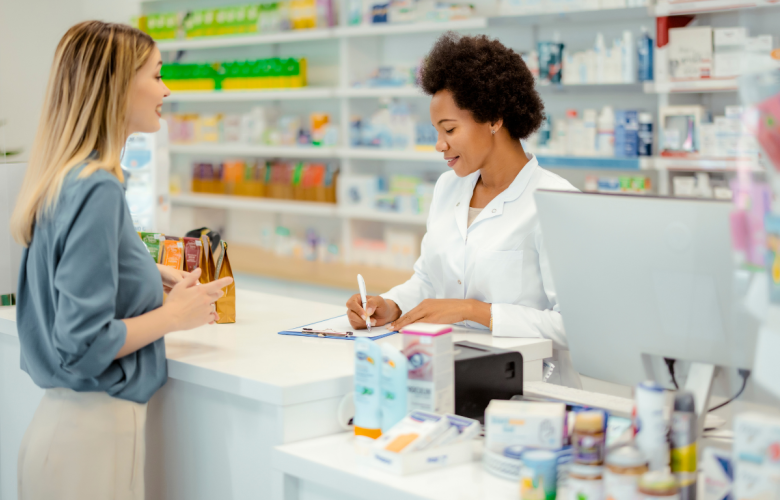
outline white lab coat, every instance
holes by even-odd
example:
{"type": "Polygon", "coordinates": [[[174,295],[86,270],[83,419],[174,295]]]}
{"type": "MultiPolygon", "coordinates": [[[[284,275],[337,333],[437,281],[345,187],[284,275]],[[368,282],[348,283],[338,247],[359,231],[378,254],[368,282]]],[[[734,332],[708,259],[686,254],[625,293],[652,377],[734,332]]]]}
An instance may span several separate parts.
{"type": "MultiPolygon", "coordinates": [[[[414,275],[405,283],[395,287],[381,296],[395,302],[404,314],[426,299],[474,299],[492,304],[493,335],[499,337],[538,337],[552,340],[554,370],[549,382],[581,389],[580,379],[572,364],[560,309],[553,283],[547,254],[544,247],[533,195],[536,189],[577,190],[568,181],[540,167],[535,157],[529,154],[529,161],[509,187],[490,202],[467,229],[467,221],[469,205],[480,171],[460,179],[451,171],[443,174],[436,183],[427,224],[427,232],[422,241],[421,254],[414,267],[414,275]]],[[[486,329],[483,325],[467,320],[465,326],[486,329]]]]}

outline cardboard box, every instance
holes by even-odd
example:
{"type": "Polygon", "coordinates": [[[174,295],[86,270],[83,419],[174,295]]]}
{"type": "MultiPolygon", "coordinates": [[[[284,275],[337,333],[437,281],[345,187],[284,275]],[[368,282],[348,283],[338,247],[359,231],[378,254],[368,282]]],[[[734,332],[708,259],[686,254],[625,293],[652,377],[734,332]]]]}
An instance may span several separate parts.
{"type": "Polygon", "coordinates": [[[703,481],[703,500],[733,500],[732,493],[734,476],[733,475],[733,465],[730,452],[715,448],[710,447],[703,450],[702,458],[700,463],[701,477],[701,481],[703,481]]]}
{"type": "Polygon", "coordinates": [[[712,73],[712,59],[713,55],[712,34],[712,28],[708,26],[698,27],[673,28],[669,30],[668,59],[670,80],[680,80],[703,79],[709,78],[712,73]]]}
{"type": "Polygon", "coordinates": [[[748,32],[746,27],[733,27],[731,28],[715,28],[713,31],[713,45],[716,52],[725,47],[735,47],[740,48],[744,47],[748,37],[748,32]]]}
{"type": "Polygon", "coordinates": [[[375,468],[398,475],[403,475],[426,472],[448,466],[456,465],[472,461],[474,457],[474,439],[463,442],[402,454],[394,453],[379,449],[372,450],[369,460],[370,465],[375,468]]]}
{"type": "Polygon", "coordinates": [[[486,448],[498,453],[503,453],[506,447],[516,445],[539,449],[558,450],[564,447],[566,410],[564,404],[535,402],[492,400],[485,411],[485,426],[486,448]]]}

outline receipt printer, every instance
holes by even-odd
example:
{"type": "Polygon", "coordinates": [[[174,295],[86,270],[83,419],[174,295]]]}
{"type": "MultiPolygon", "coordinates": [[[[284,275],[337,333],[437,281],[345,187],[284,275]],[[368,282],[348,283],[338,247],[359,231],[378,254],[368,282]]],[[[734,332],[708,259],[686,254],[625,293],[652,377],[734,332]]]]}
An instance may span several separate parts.
{"type": "Polygon", "coordinates": [[[485,409],[492,399],[508,400],[513,396],[523,394],[523,358],[520,352],[497,348],[472,342],[465,341],[455,343],[455,414],[483,421],[485,409]]]}

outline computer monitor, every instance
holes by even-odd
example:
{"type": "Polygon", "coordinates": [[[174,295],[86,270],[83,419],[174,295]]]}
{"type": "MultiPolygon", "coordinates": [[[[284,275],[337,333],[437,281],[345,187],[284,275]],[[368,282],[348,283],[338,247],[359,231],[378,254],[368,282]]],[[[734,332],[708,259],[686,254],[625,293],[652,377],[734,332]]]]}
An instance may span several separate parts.
{"type": "MultiPolygon", "coordinates": [[[[633,386],[649,378],[658,378],[652,362],[663,357],[692,362],[691,367],[702,365],[752,369],[758,324],[746,311],[736,291],[734,257],[730,237],[729,217],[734,205],[724,201],[567,192],[537,191],[535,196],[541,228],[560,305],[574,366],[583,375],[620,384],[633,386]]],[[[703,408],[707,401],[697,401],[697,407],[703,408]]],[[[709,385],[703,399],[709,399],[709,385]]]]}

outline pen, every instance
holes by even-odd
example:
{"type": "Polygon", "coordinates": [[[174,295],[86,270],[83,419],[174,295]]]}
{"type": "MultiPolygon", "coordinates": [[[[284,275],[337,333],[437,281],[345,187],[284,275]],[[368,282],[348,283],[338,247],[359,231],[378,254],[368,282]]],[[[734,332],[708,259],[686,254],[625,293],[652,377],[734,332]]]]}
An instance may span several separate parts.
{"type": "Polygon", "coordinates": [[[362,275],[358,274],[357,277],[362,303],[363,308],[366,313],[366,328],[370,333],[371,329],[370,319],[367,312],[367,300],[366,287],[365,282],[362,275]]]}

